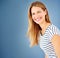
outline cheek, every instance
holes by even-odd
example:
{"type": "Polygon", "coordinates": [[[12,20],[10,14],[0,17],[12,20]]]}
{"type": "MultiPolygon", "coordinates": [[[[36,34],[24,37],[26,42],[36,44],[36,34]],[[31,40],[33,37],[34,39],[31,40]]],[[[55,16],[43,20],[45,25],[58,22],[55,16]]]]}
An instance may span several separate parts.
{"type": "Polygon", "coordinates": [[[45,14],[43,13],[39,15],[41,16],[39,17],[45,18],[45,14]]]}
{"type": "Polygon", "coordinates": [[[32,16],[32,19],[35,20],[35,16],[32,16]]]}
{"type": "Polygon", "coordinates": [[[44,13],[40,13],[40,16],[44,16],[44,13]]]}

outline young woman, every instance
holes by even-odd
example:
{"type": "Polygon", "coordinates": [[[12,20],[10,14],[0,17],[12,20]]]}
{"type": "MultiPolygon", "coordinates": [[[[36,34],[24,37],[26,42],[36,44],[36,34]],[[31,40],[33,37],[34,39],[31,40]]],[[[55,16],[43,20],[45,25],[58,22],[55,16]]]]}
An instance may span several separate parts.
{"type": "Polygon", "coordinates": [[[56,26],[52,24],[49,18],[48,12],[44,4],[38,1],[35,2],[33,2],[30,6],[28,13],[28,19],[29,17],[28,24],[29,22],[28,29],[28,35],[30,39],[30,45],[31,47],[35,45],[38,45],[39,42],[41,48],[44,52],[46,54],[46,58],[60,58],[60,31],[56,26]]]}

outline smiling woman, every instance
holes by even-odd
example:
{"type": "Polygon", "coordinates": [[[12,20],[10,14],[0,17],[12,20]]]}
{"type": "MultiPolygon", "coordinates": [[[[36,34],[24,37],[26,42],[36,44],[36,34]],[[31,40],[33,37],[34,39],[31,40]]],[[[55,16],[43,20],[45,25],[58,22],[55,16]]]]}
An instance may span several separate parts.
{"type": "Polygon", "coordinates": [[[46,11],[44,11],[40,8],[38,7],[34,7],[31,9],[32,17],[32,18],[34,21],[35,22],[38,24],[42,23],[44,21],[42,20],[43,18],[45,22],[45,19],[46,11]]]}
{"type": "Polygon", "coordinates": [[[33,2],[30,6],[28,13],[28,19],[29,17],[28,21],[29,23],[28,28],[28,32],[27,33],[30,39],[30,45],[31,47],[35,45],[38,45],[38,42],[40,44],[40,48],[44,51],[47,57],[48,58],[60,58],[59,52],[60,54],[60,50],[59,47],[60,49],[59,43],[60,45],[60,31],[56,26],[51,23],[49,17],[48,12],[46,7],[42,2],[36,1],[37,2],[33,2]]]}

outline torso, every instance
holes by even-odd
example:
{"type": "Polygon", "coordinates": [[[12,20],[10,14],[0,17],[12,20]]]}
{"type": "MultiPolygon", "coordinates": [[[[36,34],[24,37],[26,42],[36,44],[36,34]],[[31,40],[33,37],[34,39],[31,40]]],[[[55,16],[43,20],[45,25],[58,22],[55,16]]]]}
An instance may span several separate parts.
{"type": "Polygon", "coordinates": [[[44,51],[47,56],[48,54],[48,58],[57,58],[57,55],[56,54],[52,43],[51,40],[54,34],[56,34],[60,35],[60,31],[59,30],[55,25],[51,24],[47,27],[47,28],[44,34],[42,35],[40,35],[40,48],[44,51]]]}

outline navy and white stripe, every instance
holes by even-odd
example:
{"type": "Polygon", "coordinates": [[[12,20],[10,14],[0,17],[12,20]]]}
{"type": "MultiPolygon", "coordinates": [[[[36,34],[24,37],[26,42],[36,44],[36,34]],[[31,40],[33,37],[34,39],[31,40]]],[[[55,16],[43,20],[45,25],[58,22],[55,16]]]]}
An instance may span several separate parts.
{"type": "Polygon", "coordinates": [[[51,40],[54,35],[55,34],[56,34],[60,35],[60,30],[54,25],[52,24],[48,26],[44,34],[45,35],[40,35],[40,41],[39,41],[41,49],[45,52],[45,54],[49,55],[48,56],[48,58],[57,58],[53,45],[51,41],[51,40]]]}

